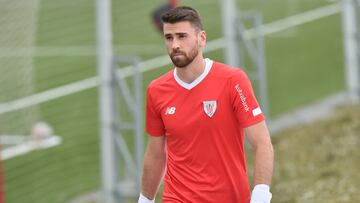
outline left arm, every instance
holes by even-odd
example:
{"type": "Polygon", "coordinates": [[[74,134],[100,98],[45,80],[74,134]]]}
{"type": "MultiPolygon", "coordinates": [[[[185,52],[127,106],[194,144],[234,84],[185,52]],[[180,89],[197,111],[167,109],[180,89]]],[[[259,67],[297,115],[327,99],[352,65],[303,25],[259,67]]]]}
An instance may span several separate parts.
{"type": "Polygon", "coordinates": [[[255,187],[252,195],[251,202],[270,202],[271,197],[271,193],[269,191],[269,185],[270,187],[273,172],[273,168],[274,156],[273,148],[270,137],[268,129],[264,120],[261,122],[256,124],[248,127],[245,129],[245,133],[248,139],[248,140],[252,147],[254,155],[254,172],[253,170],[254,178],[254,185],[255,187]],[[264,189],[266,192],[262,192],[264,189]]]}
{"type": "Polygon", "coordinates": [[[263,121],[245,129],[245,133],[247,137],[250,144],[251,144],[254,155],[254,185],[263,184],[270,185],[272,177],[273,171],[273,167],[274,155],[273,148],[270,137],[265,121],[263,121]]]}

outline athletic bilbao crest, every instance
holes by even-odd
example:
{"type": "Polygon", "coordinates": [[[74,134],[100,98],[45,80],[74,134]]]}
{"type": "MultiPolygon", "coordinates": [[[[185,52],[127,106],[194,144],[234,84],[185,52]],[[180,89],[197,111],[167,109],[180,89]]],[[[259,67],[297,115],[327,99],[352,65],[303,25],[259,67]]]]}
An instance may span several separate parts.
{"type": "Polygon", "coordinates": [[[210,117],[212,117],[215,113],[217,105],[216,101],[203,101],[204,110],[206,114],[210,117]]]}

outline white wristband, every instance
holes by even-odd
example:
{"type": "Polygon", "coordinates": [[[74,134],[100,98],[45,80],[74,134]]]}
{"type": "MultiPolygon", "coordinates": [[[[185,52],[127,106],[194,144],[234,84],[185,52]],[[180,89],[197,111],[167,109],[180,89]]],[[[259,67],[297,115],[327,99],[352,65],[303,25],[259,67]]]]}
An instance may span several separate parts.
{"type": "Polygon", "coordinates": [[[256,185],[253,190],[251,195],[251,199],[250,203],[270,203],[272,196],[271,192],[270,191],[270,187],[268,185],[264,184],[258,184],[260,185],[256,185]]]}
{"type": "Polygon", "coordinates": [[[155,199],[153,200],[151,200],[146,197],[145,197],[141,192],[138,200],[138,203],[155,203],[155,199]]]}

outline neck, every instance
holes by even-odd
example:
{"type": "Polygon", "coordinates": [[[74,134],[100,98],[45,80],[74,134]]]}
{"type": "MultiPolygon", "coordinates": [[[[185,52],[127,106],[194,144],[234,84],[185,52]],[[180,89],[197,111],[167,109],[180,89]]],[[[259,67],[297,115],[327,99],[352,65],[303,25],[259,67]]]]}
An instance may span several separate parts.
{"type": "Polygon", "coordinates": [[[193,61],[192,63],[185,67],[181,68],[175,67],[177,76],[183,81],[187,83],[191,83],[196,79],[204,72],[205,68],[205,61],[202,55],[199,54],[193,61]]]}

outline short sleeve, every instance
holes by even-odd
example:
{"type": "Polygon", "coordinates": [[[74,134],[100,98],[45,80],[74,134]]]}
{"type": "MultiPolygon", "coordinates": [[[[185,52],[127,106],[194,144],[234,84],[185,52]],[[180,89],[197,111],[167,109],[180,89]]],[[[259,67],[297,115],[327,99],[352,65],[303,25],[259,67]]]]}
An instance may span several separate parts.
{"type": "Polygon", "coordinates": [[[234,74],[231,79],[230,96],[233,110],[238,120],[239,124],[243,127],[247,127],[255,124],[259,122],[264,120],[265,118],[264,114],[263,114],[254,94],[250,81],[246,74],[240,69],[236,69],[234,74]]]}
{"type": "Polygon", "coordinates": [[[146,131],[149,135],[154,136],[161,136],[165,134],[164,125],[161,117],[161,113],[160,110],[157,109],[153,99],[152,96],[151,88],[149,87],[147,88],[146,103],[146,131]]]}

